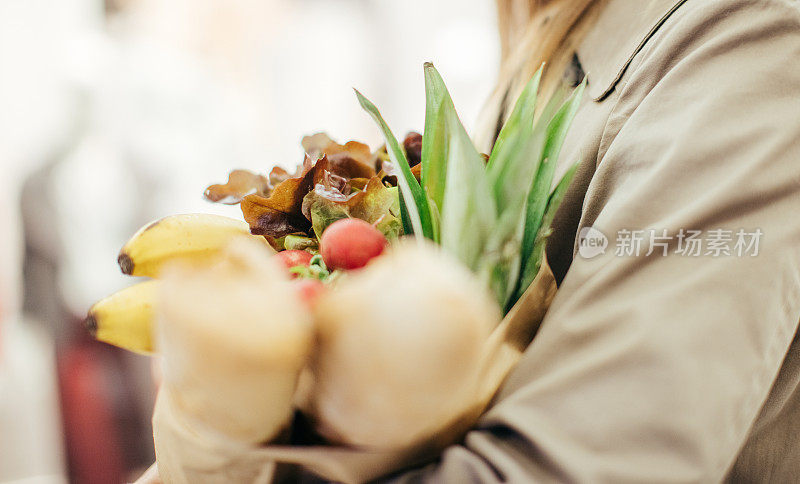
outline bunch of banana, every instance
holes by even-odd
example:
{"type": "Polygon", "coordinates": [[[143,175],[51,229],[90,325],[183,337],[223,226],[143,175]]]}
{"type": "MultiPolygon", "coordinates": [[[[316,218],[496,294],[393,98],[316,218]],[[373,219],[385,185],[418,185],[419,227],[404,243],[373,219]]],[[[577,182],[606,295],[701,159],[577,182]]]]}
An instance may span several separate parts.
{"type": "MultiPolygon", "coordinates": [[[[193,264],[205,265],[215,260],[232,239],[244,236],[258,241],[271,250],[264,237],[250,235],[249,226],[244,221],[222,216],[207,214],[181,214],[167,217],[149,224],[138,231],[123,247],[117,259],[123,274],[158,278],[164,265],[177,260],[193,264]]],[[[85,321],[86,328],[98,340],[139,353],[149,354],[154,351],[152,329],[159,280],[148,280],[126,288],[101,300],[92,306],[85,321]]]]}

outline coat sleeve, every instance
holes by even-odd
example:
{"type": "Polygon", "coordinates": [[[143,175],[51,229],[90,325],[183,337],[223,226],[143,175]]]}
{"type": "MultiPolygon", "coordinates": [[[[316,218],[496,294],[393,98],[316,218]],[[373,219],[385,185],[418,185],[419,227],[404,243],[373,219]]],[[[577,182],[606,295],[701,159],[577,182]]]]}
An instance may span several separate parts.
{"type": "Polygon", "coordinates": [[[577,254],[539,334],[507,381],[498,402],[460,444],[447,449],[438,463],[386,479],[391,482],[718,482],[725,477],[767,397],[793,337],[800,314],[800,66],[800,16],[795,2],[777,0],[739,1],[688,1],[656,34],[634,60],[620,85],[598,156],[596,172],[587,192],[581,226],[591,226],[607,236],[610,245],[604,254],[587,260],[577,254]],[[700,255],[677,253],[689,245],[680,232],[700,231],[700,255]],[[651,230],[659,237],[649,256],[651,230]],[[641,240],[639,256],[628,239],[641,240]],[[742,251],[739,230],[750,248],[742,251]],[[750,243],[758,238],[757,255],[750,243]]]}

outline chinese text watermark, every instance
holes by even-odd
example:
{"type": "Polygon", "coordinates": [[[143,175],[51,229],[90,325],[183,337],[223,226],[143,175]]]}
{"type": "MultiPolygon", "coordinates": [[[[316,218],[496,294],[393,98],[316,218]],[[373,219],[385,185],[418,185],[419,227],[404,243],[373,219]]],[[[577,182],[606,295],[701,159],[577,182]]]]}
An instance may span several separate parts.
{"type": "MultiPolygon", "coordinates": [[[[746,230],[742,229],[733,230],[725,229],[700,230],[682,229],[672,233],[666,229],[650,229],[632,230],[622,229],[617,232],[613,240],[613,254],[618,257],[661,256],[673,255],[685,257],[753,257],[758,255],[763,234],[761,229],[746,230]]],[[[581,257],[589,259],[605,253],[611,242],[604,233],[593,227],[583,227],[578,234],[578,252],[581,257]]]]}

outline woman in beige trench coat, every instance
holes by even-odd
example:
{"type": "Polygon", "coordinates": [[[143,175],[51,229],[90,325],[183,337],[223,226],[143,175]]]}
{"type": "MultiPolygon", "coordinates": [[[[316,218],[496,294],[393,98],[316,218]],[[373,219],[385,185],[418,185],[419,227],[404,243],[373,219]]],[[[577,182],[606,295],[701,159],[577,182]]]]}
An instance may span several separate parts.
{"type": "MultiPolygon", "coordinates": [[[[794,338],[800,316],[800,0],[498,0],[504,51],[500,85],[488,110],[496,121],[541,61],[548,61],[544,89],[552,91],[561,80],[588,78],[587,92],[558,162],[562,172],[577,159],[582,163],[556,221],[547,255],[561,287],[540,331],[489,410],[460,445],[450,446],[436,463],[386,479],[393,482],[722,482],[794,482],[800,480],[800,342],[794,338]]],[[[493,126],[488,126],[485,149],[492,139],[493,126]]]]}

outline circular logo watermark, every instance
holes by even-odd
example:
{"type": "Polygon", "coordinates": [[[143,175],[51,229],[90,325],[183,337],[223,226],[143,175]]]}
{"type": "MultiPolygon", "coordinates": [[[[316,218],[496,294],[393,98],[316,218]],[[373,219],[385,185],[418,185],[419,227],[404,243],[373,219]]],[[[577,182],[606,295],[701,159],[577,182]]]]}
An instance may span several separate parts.
{"type": "Polygon", "coordinates": [[[586,259],[590,259],[605,253],[605,251],[609,244],[608,238],[600,231],[590,226],[582,228],[578,235],[578,252],[580,256],[586,259]]]}

